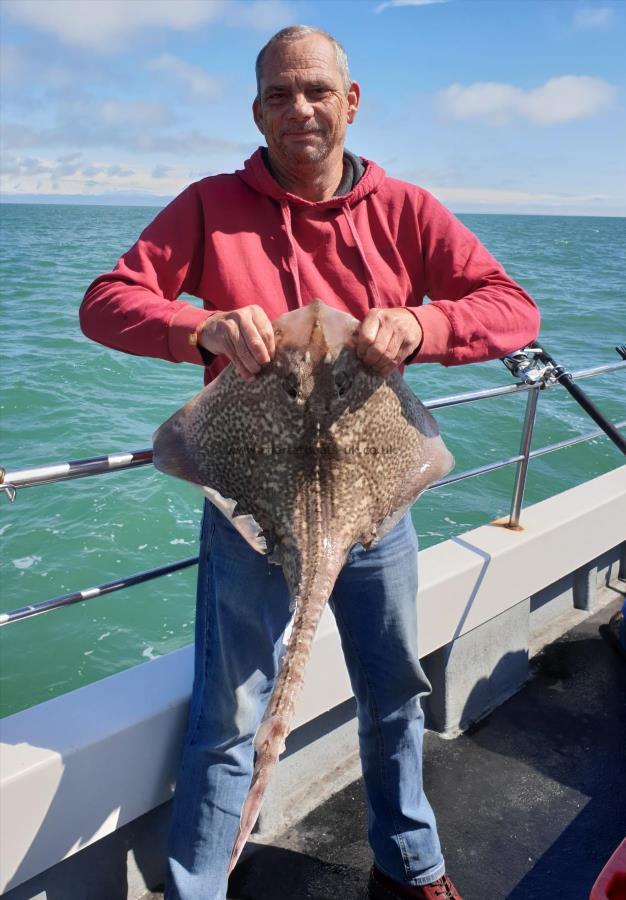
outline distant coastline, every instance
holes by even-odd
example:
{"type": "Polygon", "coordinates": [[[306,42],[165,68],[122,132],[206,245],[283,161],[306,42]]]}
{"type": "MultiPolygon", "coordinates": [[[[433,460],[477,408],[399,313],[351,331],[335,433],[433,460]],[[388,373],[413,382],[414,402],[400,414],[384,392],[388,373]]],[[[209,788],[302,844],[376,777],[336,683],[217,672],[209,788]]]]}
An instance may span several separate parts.
{"type": "Polygon", "coordinates": [[[91,195],[79,194],[0,194],[0,204],[64,205],[75,206],[85,206],[89,205],[100,206],[156,207],[161,208],[165,207],[175,197],[171,196],[144,194],[95,194],[91,195]]]}
{"type": "MultiPolygon", "coordinates": [[[[175,197],[147,194],[136,195],[120,194],[95,194],[91,195],[73,194],[0,194],[0,205],[45,205],[78,206],[137,207],[162,209],[175,197]]],[[[609,218],[626,219],[626,212],[605,212],[601,214],[595,212],[567,211],[552,211],[548,212],[537,209],[502,210],[495,208],[480,208],[460,209],[451,204],[447,204],[456,215],[481,215],[560,217],[609,218]]]]}

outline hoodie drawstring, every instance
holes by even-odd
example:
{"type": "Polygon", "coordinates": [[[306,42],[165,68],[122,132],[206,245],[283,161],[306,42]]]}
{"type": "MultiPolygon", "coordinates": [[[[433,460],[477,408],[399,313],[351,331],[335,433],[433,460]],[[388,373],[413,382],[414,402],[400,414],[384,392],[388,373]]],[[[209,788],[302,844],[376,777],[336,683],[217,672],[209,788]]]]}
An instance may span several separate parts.
{"type": "Polygon", "coordinates": [[[356,247],[360,255],[364,270],[368,291],[373,307],[378,308],[382,308],[382,303],[379,291],[372,271],[367,261],[366,255],[355,225],[349,201],[342,204],[342,209],[344,213],[356,247]]]}
{"type": "MultiPolygon", "coordinates": [[[[373,273],[367,261],[366,254],[356,228],[349,203],[345,202],[340,205],[346,219],[352,236],[362,262],[368,294],[373,308],[382,308],[383,305],[373,273]]],[[[301,292],[298,262],[292,227],[292,220],[290,204],[286,199],[280,199],[280,206],[289,244],[288,258],[289,270],[292,276],[295,288],[297,307],[301,308],[304,304],[301,292]]]]}
{"type": "Polygon", "coordinates": [[[295,287],[296,299],[297,307],[300,308],[304,305],[301,292],[298,262],[294,239],[292,229],[292,222],[290,206],[288,200],[280,199],[280,205],[282,214],[289,243],[289,251],[288,255],[289,269],[293,279],[295,287]]]}

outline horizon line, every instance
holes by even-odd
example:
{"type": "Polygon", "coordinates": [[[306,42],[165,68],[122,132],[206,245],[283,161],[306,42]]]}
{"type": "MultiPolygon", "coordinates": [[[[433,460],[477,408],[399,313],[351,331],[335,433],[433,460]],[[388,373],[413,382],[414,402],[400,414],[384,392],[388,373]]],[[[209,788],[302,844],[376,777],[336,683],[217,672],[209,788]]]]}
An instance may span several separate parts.
{"type": "MultiPolygon", "coordinates": [[[[150,202],[149,195],[145,198],[147,202],[141,202],[138,197],[136,202],[117,201],[110,195],[93,195],[112,198],[105,202],[91,201],[85,198],[90,195],[67,195],[41,194],[42,200],[34,199],[34,195],[24,194],[7,195],[0,194],[0,206],[49,206],[53,205],[79,207],[90,206],[99,207],[138,208],[160,209],[165,206],[174,199],[174,195],[166,197],[154,194],[154,200],[160,202],[150,202]],[[80,202],[72,202],[74,198],[81,198],[80,202]],[[30,199],[17,199],[21,197],[27,197],[30,199]]],[[[460,209],[451,211],[456,215],[488,215],[525,216],[565,218],[596,218],[619,219],[626,218],[626,210],[622,213],[574,212],[547,212],[515,210],[493,210],[460,209]]]]}

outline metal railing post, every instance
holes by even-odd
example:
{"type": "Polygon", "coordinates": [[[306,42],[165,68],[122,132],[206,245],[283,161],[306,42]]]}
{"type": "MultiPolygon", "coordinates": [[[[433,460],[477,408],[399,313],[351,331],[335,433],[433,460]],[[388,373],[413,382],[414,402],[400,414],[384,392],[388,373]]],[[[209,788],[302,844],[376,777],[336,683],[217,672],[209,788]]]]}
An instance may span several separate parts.
{"type": "MultiPolygon", "coordinates": [[[[532,437],[538,399],[538,391],[551,386],[549,381],[541,385],[528,381],[509,386],[450,396],[424,402],[425,407],[436,409],[523,391],[528,393],[520,450],[513,456],[445,477],[429,486],[432,490],[511,465],[518,464],[509,520],[506,527],[518,529],[523,500],[529,460],[606,435],[603,428],[531,450],[532,437]]],[[[0,466],[0,493],[5,492],[10,500],[14,499],[17,489],[145,466],[152,463],[152,448],[127,451],[67,462],[9,471],[0,466]]],[[[190,558],[124,578],[0,614],[0,626],[46,612],[52,609],[86,600],[167,574],[197,563],[197,558],[190,558]]],[[[572,377],[577,379],[591,377],[620,369],[626,369],[626,360],[618,363],[578,371],[572,377]]],[[[626,419],[613,423],[616,429],[626,429],[626,419]]]]}
{"type": "Polygon", "coordinates": [[[513,492],[510,516],[507,528],[518,528],[519,524],[528,468],[530,451],[539,393],[539,386],[529,392],[527,401],[519,451],[522,458],[517,466],[515,482],[513,492]]]}

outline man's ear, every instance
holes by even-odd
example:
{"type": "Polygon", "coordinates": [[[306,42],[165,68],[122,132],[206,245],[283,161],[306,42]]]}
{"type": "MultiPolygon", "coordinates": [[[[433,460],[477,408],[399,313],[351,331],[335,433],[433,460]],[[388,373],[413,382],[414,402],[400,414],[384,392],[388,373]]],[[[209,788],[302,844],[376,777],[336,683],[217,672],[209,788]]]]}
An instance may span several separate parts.
{"type": "Polygon", "coordinates": [[[357,82],[352,82],[347,94],[348,106],[347,120],[348,124],[352,124],[356,116],[360,101],[360,87],[357,82]]]}
{"type": "Polygon", "coordinates": [[[253,117],[256,125],[260,132],[264,135],[263,121],[261,104],[258,96],[254,99],[252,107],[253,117]]]}

